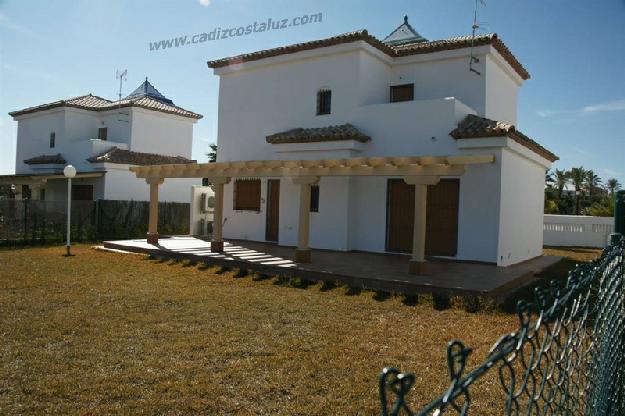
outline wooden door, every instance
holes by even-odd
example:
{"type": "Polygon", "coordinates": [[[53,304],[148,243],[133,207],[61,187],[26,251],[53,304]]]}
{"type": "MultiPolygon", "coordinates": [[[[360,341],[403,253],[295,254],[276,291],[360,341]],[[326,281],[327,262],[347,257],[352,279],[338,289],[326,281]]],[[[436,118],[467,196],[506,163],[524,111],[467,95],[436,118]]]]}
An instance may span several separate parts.
{"type": "Polygon", "coordinates": [[[439,256],[454,256],[457,254],[458,232],[459,188],[459,179],[443,179],[436,185],[428,187],[426,219],[426,255],[439,256]]]}
{"type": "Polygon", "coordinates": [[[386,247],[387,251],[396,252],[412,252],[414,223],[415,195],[414,186],[406,184],[402,179],[389,179],[387,189],[387,238],[386,247]]]}
{"type": "Polygon", "coordinates": [[[280,188],[280,179],[269,179],[267,183],[267,200],[266,223],[266,240],[269,241],[278,242],[279,230],[279,210],[280,188]]]}
{"type": "MultiPolygon", "coordinates": [[[[443,179],[437,185],[428,186],[427,199],[426,228],[426,255],[443,256],[456,256],[457,250],[459,192],[459,179],[443,179]]],[[[387,251],[411,253],[413,244],[414,216],[414,186],[406,184],[402,179],[389,179],[387,191],[387,240],[386,245],[387,251]]]]}

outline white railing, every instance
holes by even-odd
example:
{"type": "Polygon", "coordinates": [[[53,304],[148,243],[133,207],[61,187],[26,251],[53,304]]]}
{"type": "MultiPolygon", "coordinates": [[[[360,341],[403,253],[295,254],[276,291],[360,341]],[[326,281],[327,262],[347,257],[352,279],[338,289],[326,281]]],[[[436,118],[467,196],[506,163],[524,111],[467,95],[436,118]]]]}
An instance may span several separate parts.
{"type": "Polygon", "coordinates": [[[116,142],[108,140],[90,139],[89,141],[91,145],[91,156],[96,156],[101,154],[109,150],[113,147],[117,147],[124,150],[128,150],[130,146],[126,143],[116,142]]]}
{"type": "Polygon", "coordinates": [[[606,247],[609,235],[613,232],[614,226],[614,219],[610,217],[576,216],[570,215],[544,215],[543,235],[544,239],[543,244],[546,246],[567,246],[590,247],[599,247],[601,248],[606,247]]]}

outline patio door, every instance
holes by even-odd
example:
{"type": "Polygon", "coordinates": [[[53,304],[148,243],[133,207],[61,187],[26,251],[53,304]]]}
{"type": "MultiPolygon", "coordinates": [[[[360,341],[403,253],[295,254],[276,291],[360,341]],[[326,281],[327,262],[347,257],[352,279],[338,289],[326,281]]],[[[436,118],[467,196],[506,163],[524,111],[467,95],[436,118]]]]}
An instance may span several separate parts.
{"type": "Polygon", "coordinates": [[[442,179],[437,185],[429,186],[427,196],[426,229],[426,255],[439,256],[456,256],[457,252],[458,232],[459,194],[459,179],[442,179]]]}
{"type": "MultiPolygon", "coordinates": [[[[427,199],[426,226],[426,255],[443,256],[455,256],[457,252],[459,193],[459,179],[443,179],[436,185],[428,186],[427,199]]],[[[414,186],[406,184],[402,179],[389,179],[387,190],[387,236],[386,247],[387,251],[408,253],[412,252],[414,223],[414,186]]]]}
{"type": "Polygon", "coordinates": [[[387,189],[387,235],[386,250],[393,252],[404,252],[408,253],[412,251],[414,220],[415,196],[414,185],[409,185],[405,183],[403,179],[389,179],[387,189]]]}
{"type": "Polygon", "coordinates": [[[265,238],[267,241],[278,242],[279,232],[279,211],[280,189],[280,179],[269,179],[267,182],[267,196],[266,225],[266,234],[265,238]]]}

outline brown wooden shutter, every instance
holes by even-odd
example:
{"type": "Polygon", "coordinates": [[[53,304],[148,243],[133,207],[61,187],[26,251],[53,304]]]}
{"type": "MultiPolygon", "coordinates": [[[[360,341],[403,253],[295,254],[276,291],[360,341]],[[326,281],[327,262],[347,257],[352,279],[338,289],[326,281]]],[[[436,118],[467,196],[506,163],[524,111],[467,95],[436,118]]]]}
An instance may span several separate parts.
{"type": "Polygon", "coordinates": [[[261,184],[260,179],[253,179],[249,180],[246,179],[236,180],[235,184],[234,201],[234,210],[241,210],[260,211],[261,189],[261,184]]]}
{"type": "Polygon", "coordinates": [[[390,101],[393,102],[412,101],[414,98],[414,84],[407,84],[403,85],[391,86],[390,93],[390,101]]]}

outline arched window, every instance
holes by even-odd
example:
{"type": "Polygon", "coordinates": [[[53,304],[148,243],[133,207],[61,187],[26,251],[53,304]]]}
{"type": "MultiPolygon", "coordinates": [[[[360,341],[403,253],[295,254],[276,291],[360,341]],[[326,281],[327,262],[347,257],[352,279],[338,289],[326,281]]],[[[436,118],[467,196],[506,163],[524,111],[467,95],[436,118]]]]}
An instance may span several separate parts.
{"type": "Polygon", "coordinates": [[[331,90],[327,89],[320,89],[317,94],[317,115],[323,115],[331,113],[331,98],[332,94],[331,90]]]}

